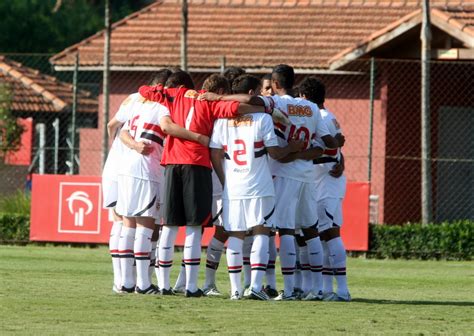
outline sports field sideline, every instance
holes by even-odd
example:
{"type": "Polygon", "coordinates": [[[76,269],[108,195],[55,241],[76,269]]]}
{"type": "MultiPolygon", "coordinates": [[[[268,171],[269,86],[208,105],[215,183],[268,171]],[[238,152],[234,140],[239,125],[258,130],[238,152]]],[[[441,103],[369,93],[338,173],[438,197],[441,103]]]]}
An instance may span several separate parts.
{"type": "MultiPolygon", "coordinates": [[[[186,298],[182,296],[166,297],[134,294],[120,295],[112,293],[110,257],[106,248],[76,248],[44,246],[0,246],[0,334],[186,334],[320,334],[449,334],[472,335],[474,328],[474,263],[451,261],[423,261],[348,259],[348,271],[353,301],[349,303],[329,302],[295,302],[231,301],[227,298],[186,298]]],[[[224,257],[218,273],[217,285],[225,294],[229,291],[224,257]]],[[[181,254],[176,253],[175,265],[179,265],[181,254]]],[[[174,267],[172,278],[176,277],[178,267],[174,267]]]]}

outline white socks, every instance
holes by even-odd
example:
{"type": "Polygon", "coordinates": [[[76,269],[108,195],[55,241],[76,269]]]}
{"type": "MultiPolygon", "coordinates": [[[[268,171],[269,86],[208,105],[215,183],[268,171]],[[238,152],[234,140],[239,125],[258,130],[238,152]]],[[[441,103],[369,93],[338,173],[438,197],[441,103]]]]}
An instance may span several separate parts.
{"type": "Polygon", "coordinates": [[[201,253],[201,226],[186,226],[186,236],[183,255],[183,259],[185,264],[186,270],[186,290],[192,292],[196,292],[198,288],[197,284],[201,253]]]}
{"type": "Polygon", "coordinates": [[[159,271],[159,281],[158,285],[160,289],[170,289],[170,272],[173,260],[174,252],[174,246],[176,238],[178,231],[178,226],[163,226],[160,239],[159,248],[159,255],[158,262],[160,270],[159,271]]]}
{"type": "Polygon", "coordinates": [[[293,235],[289,235],[285,234],[280,236],[280,258],[281,268],[283,276],[284,282],[284,289],[285,295],[292,295],[294,288],[294,276],[296,260],[295,243],[295,239],[293,235]]]}
{"type": "Polygon", "coordinates": [[[267,265],[266,274],[266,281],[267,285],[271,287],[272,289],[276,289],[276,282],[275,265],[277,254],[277,250],[275,242],[275,236],[270,236],[269,239],[269,260],[267,265]]]}
{"type": "Polygon", "coordinates": [[[123,223],[122,221],[114,221],[111,230],[109,242],[109,249],[112,259],[113,272],[114,280],[114,284],[117,289],[120,289],[122,285],[121,276],[120,259],[119,248],[119,241],[123,223]]]}
{"type": "Polygon", "coordinates": [[[268,251],[269,241],[269,236],[260,234],[254,236],[251,252],[250,258],[251,268],[251,286],[254,291],[258,292],[262,289],[263,283],[263,278],[266,272],[266,269],[269,257],[268,251]]]}
{"type": "Polygon", "coordinates": [[[312,290],[318,293],[323,290],[322,271],[323,265],[323,254],[321,242],[319,236],[306,241],[308,249],[309,265],[310,263],[312,282],[312,287],[311,285],[312,290]]]}
{"type": "Polygon", "coordinates": [[[322,240],[321,243],[323,251],[323,270],[322,274],[323,282],[323,294],[328,294],[333,292],[333,271],[330,264],[329,257],[329,250],[326,241],[322,240]]]}
{"type": "Polygon", "coordinates": [[[181,288],[185,288],[186,284],[186,270],[184,260],[182,260],[179,274],[178,275],[177,279],[174,286],[175,289],[181,288]]]}
{"type": "Polygon", "coordinates": [[[208,288],[211,285],[215,285],[215,277],[219,264],[224,247],[224,243],[213,237],[208,246],[207,251],[206,265],[205,280],[204,288],[208,288]]]}
{"type": "Polygon", "coordinates": [[[145,227],[137,227],[136,230],[134,244],[134,253],[136,265],[137,275],[137,279],[136,283],[138,288],[144,290],[151,286],[149,274],[150,262],[150,254],[152,246],[151,239],[153,234],[153,230],[145,227]]]}
{"type": "Polygon", "coordinates": [[[120,256],[121,278],[122,282],[122,286],[129,289],[134,288],[136,283],[135,279],[134,268],[134,255],[133,250],[135,234],[135,228],[132,228],[123,226],[121,232],[119,240],[118,251],[120,256]]]}
{"type": "Polygon", "coordinates": [[[347,296],[349,293],[347,284],[346,267],[346,253],[344,245],[341,237],[337,237],[327,241],[329,253],[329,260],[335,276],[337,284],[337,295],[342,296],[347,296]]]}
{"type": "Polygon", "coordinates": [[[302,278],[302,283],[301,288],[306,295],[312,288],[311,268],[310,268],[308,252],[308,246],[306,245],[304,246],[299,246],[299,253],[301,270],[302,278]]]}
{"type": "Polygon", "coordinates": [[[240,294],[242,294],[241,275],[243,260],[242,252],[243,246],[243,240],[235,237],[229,237],[228,241],[228,245],[226,254],[227,260],[228,270],[231,286],[231,294],[233,295],[236,291],[240,294]]]}
{"type": "Polygon", "coordinates": [[[243,260],[244,282],[244,287],[250,286],[251,278],[250,254],[251,252],[253,241],[253,236],[246,236],[243,242],[243,260]]]}

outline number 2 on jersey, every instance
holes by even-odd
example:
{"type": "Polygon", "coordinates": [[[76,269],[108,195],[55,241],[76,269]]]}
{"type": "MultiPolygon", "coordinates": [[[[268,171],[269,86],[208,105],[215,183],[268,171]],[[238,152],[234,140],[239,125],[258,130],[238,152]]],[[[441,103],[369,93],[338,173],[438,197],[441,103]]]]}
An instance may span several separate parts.
{"type": "Polygon", "coordinates": [[[239,159],[239,156],[243,156],[247,153],[245,141],[241,139],[236,139],[235,141],[234,139],[234,144],[236,147],[242,145],[242,148],[240,149],[235,149],[233,152],[233,158],[234,162],[238,165],[247,165],[247,162],[248,161],[239,159]]]}

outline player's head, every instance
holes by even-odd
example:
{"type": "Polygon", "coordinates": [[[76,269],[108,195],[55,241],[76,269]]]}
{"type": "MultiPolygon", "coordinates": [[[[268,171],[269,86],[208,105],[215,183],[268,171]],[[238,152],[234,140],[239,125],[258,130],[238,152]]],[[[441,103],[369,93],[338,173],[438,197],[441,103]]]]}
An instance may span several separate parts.
{"type": "Polygon", "coordinates": [[[169,77],[172,73],[173,72],[169,69],[165,68],[159,70],[154,73],[153,74],[149,83],[149,85],[153,86],[156,85],[160,85],[158,84],[164,85],[169,77]]]}
{"type": "Polygon", "coordinates": [[[273,95],[272,87],[271,83],[272,75],[270,74],[266,74],[262,77],[261,84],[261,93],[259,93],[263,96],[269,96],[273,95]]]}
{"type": "Polygon", "coordinates": [[[325,91],[326,91],[324,83],[316,77],[312,76],[305,78],[299,87],[299,92],[300,96],[309,100],[314,103],[319,105],[324,104],[325,98],[325,91]]]}
{"type": "Polygon", "coordinates": [[[294,69],[290,66],[285,64],[281,64],[274,67],[272,71],[272,89],[275,91],[283,89],[287,91],[291,91],[293,87],[295,79],[294,69]]]}
{"type": "Polygon", "coordinates": [[[234,79],[246,73],[244,69],[239,67],[229,67],[224,71],[223,76],[228,80],[231,87],[234,79]]]}
{"type": "Polygon", "coordinates": [[[190,89],[194,89],[194,84],[192,79],[189,73],[185,71],[180,70],[171,74],[167,80],[165,86],[169,88],[175,88],[184,87],[190,89]]]}
{"type": "Polygon", "coordinates": [[[232,86],[232,92],[236,94],[245,94],[256,95],[260,94],[260,85],[261,87],[260,80],[256,77],[251,75],[245,74],[234,79],[232,86]]]}
{"type": "Polygon", "coordinates": [[[203,90],[219,94],[229,94],[230,92],[230,86],[228,81],[224,76],[217,74],[211,74],[204,82],[202,88],[203,90]]]}

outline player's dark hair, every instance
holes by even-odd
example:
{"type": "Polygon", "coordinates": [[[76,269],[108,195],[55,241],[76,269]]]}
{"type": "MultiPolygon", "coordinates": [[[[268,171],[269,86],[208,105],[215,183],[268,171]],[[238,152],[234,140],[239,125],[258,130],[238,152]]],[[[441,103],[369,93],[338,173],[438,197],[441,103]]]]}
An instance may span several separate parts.
{"type": "Polygon", "coordinates": [[[246,73],[246,72],[243,68],[239,67],[229,67],[224,71],[223,76],[228,80],[231,87],[233,87],[232,86],[234,79],[246,73]]]}
{"type": "Polygon", "coordinates": [[[291,90],[293,87],[295,79],[294,69],[290,66],[285,64],[281,64],[274,67],[272,73],[272,80],[273,80],[277,81],[280,85],[280,86],[286,90],[291,90]]]}
{"type": "Polygon", "coordinates": [[[169,69],[165,68],[159,70],[154,73],[153,74],[149,82],[149,86],[150,84],[151,86],[160,84],[164,85],[169,77],[172,73],[173,72],[169,69]]]}
{"type": "Polygon", "coordinates": [[[246,94],[251,90],[252,90],[256,91],[260,86],[260,80],[256,77],[251,75],[245,74],[234,79],[232,86],[232,92],[237,94],[241,94],[242,93],[246,94]]]}
{"type": "Polygon", "coordinates": [[[261,82],[262,80],[262,84],[264,80],[271,80],[272,78],[272,74],[270,73],[266,74],[262,77],[261,82]]]}
{"type": "Polygon", "coordinates": [[[165,86],[169,88],[176,88],[182,86],[189,89],[194,89],[194,84],[192,79],[189,73],[185,71],[180,70],[175,72],[171,74],[166,82],[165,86]]]}
{"type": "Polygon", "coordinates": [[[299,89],[301,95],[305,95],[306,99],[307,99],[314,103],[319,104],[323,104],[325,100],[325,95],[326,91],[324,83],[316,77],[311,76],[304,79],[302,83],[300,84],[299,89]]]}
{"type": "Polygon", "coordinates": [[[203,84],[202,89],[209,92],[218,93],[219,89],[223,90],[225,94],[229,94],[230,92],[230,86],[228,80],[223,76],[219,74],[213,74],[206,78],[206,79],[203,84]]]}

